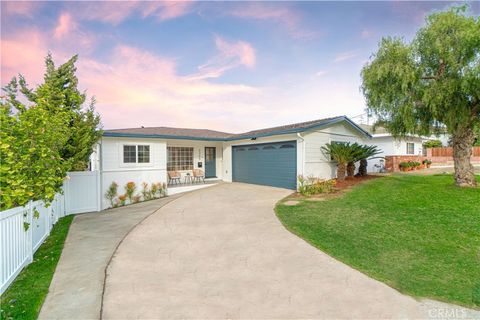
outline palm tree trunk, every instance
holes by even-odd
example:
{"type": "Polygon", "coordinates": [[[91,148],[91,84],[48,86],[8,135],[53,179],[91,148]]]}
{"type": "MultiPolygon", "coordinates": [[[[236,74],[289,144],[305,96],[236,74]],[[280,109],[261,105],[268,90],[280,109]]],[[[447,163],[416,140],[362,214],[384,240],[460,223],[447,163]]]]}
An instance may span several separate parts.
{"type": "Polygon", "coordinates": [[[347,169],[346,167],[347,172],[347,176],[350,177],[354,177],[355,173],[355,163],[353,162],[349,162],[347,165],[347,169]]]}
{"type": "Polygon", "coordinates": [[[457,186],[462,187],[474,187],[477,185],[473,167],[470,161],[472,153],[473,144],[475,140],[475,135],[472,129],[467,129],[465,130],[460,130],[454,133],[452,137],[453,154],[455,174],[454,175],[455,181],[457,186]]]}
{"type": "Polygon", "coordinates": [[[367,159],[362,159],[360,160],[359,171],[359,175],[362,176],[366,176],[367,174],[367,169],[368,163],[367,159]]]}
{"type": "Polygon", "coordinates": [[[338,163],[337,168],[337,179],[341,181],[344,180],[345,180],[346,164],[344,163],[338,163]]]}

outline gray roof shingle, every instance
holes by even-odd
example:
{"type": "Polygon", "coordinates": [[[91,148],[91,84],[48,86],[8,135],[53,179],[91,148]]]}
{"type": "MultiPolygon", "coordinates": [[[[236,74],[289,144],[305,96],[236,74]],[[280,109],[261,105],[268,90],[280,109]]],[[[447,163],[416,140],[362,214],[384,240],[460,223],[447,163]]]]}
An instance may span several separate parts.
{"type": "Polygon", "coordinates": [[[232,135],[231,133],[227,133],[223,132],[206,129],[175,128],[171,127],[144,127],[140,128],[131,128],[121,129],[105,130],[104,133],[113,133],[142,135],[146,135],[173,136],[173,137],[180,136],[186,137],[209,138],[214,138],[223,139],[232,135]]]}
{"type": "Polygon", "coordinates": [[[263,136],[268,136],[278,134],[301,132],[311,128],[317,127],[340,121],[345,120],[357,127],[360,131],[364,131],[345,116],[341,116],[337,117],[327,118],[304,122],[262,129],[236,134],[217,131],[206,129],[177,128],[167,127],[148,127],[121,129],[104,130],[104,136],[143,137],[152,137],[171,138],[204,140],[220,140],[218,141],[233,140],[263,136]]]}

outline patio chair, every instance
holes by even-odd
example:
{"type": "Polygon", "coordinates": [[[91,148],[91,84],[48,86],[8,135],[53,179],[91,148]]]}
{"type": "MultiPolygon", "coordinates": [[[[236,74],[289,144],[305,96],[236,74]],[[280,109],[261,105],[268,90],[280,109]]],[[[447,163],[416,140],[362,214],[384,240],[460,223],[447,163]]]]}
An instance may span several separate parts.
{"type": "Polygon", "coordinates": [[[172,183],[179,184],[181,183],[181,173],[177,171],[168,171],[168,177],[169,179],[168,184],[174,184],[172,183]]]}
{"type": "Polygon", "coordinates": [[[203,181],[204,184],[205,182],[205,175],[203,170],[197,169],[193,169],[193,181],[195,182],[199,181],[197,182],[203,181]]]}

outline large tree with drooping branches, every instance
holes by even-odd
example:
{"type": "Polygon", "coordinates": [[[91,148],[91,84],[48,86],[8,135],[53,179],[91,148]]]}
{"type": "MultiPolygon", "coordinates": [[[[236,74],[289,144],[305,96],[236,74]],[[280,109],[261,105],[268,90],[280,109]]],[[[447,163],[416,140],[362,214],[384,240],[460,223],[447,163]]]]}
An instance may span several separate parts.
{"type": "Polygon", "coordinates": [[[446,130],[451,135],[455,170],[455,181],[458,186],[477,186],[473,167],[470,162],[475,136],[475,128],[480,125],[480,18],[470,14],[467,6],[449,8],[449,11],[433,13],[426,18],[426,24],[418,30],[412,41],[408,42],[399,38],[386,37],[381,40],[378,50],[362,70],[363,83],[362,88],[367,104],[368,110],[376,116],[379,122],[384,126],[397,138],[410,134],[428,135],[446,130]]]}

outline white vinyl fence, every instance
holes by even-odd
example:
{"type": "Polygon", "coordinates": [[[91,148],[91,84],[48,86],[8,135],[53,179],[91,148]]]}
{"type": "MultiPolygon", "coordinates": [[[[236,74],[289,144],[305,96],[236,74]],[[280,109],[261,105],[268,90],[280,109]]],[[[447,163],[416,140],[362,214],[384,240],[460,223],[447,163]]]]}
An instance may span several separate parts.
{"type": "Polygon", "coordinates": [[[83,172],[68,172],[68,178],[64,184],[64,190],[66,210],[69,214],[81,213],[86,212],[99,211],[101,198],[100,191],[100,180],[99,171],[87,171],[83,172]]]}
{"type": "Polygon", "coordinates": [[[66,181],[63,186],[64,194],[57,194],[53,202],[48,207],[41,201],[30,201],[25,207],[18,207],[0,212],[0,278],[1,282],[0,293],[3,293],[24,267],[33,261],[33,255],[43,242],[49,235],[52,228],[59,218],[69,214],[96,211],[100,211],[99,178],[98,170],[93,172],[70,172],[66,181]]]}

